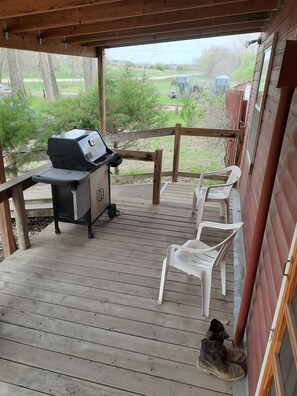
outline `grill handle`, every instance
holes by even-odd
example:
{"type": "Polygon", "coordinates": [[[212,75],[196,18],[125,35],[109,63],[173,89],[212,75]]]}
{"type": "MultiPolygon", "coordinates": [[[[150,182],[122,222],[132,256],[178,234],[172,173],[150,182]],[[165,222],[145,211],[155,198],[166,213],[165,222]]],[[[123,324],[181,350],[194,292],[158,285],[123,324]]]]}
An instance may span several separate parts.
{"type": "Polygon", "coordinates": [[[101,188],[97,191],[97,199],[98,201],[102,201],[104,198],[104,190],[105,189],[101,188]]]}

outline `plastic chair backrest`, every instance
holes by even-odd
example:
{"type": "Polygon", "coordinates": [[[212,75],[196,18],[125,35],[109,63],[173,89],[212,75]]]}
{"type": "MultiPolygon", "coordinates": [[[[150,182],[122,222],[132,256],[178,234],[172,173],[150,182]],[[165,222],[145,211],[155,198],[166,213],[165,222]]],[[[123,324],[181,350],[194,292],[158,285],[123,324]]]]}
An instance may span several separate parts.
{"type": "Polygon", "coordinates": [[[227,197],[230,193],[234,184],[238,181],[241,175],[241,171],[239,167],[235,165],[233,165],[226,168],[225,167],[225,171],[226,173],[230,172],[230,174],[226,182],[226,184],[231,184],[225,187],[224,186],[224,190],[227,197]]]}
{"type": "Polygon", "coordinates": [[[233,226],[228,229],[230,229],[234,230],[233,231],[230,235],[219,244],[220,245],[219,252],[215,260],[214,259],[213,267],[219,265],[222,260],[224,259],[231,244],[236,234],[242,226],[243,224],[242,222],[240,223],[235,223],[229,226],[233,226]]]}

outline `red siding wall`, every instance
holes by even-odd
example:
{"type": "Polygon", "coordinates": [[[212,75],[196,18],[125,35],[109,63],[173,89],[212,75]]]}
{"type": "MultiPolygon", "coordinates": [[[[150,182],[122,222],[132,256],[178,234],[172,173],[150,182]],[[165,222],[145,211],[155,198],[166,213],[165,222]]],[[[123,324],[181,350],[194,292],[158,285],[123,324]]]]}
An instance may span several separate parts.
{"type": "MultiPolygon", "coordinates": [[[[297,90],[295,90],[288,120],[270,206],[258,269],[247,326],[249,389],[250,395],[254,395],[269,332],[273,317],[282,278],[282,273],[289,249],[297,217],[297,90]]],[[[245,223],[246,253],[248,258],[254,229],[266,162],[271,143],[271,137],[277,109],[280,91],[276,88],[286,40],[297,40],[297,0],[289,0],[273,21],[264,38],[274,31],[278,32],[278,35],[269,85],[261,127],[253,171],[249,175],[245,159],[243,159],[242,167],[243,173],[240,184],[243,216],[245,223]]],[[[250,127],[261,63],[262,48],[260,46],[255,72],[247,123],[247,136],[250,127]]]]}

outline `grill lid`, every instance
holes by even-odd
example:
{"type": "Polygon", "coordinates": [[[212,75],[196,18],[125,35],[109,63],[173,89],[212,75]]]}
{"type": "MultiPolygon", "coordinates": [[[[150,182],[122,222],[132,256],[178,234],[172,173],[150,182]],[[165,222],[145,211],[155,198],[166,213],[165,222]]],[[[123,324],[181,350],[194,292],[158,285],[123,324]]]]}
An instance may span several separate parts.
{"type": "Polygon", "coordinates": [[[90,170],[100,166],[102,162],[109,159],[111,160],[116,154],[107,147],[99,132],[95,130],[74,129],[58,135],[56,135],[48,139],[48,150],[47,152],[53,165],[53,167],[58,168],[74,170],[90,170]]]}

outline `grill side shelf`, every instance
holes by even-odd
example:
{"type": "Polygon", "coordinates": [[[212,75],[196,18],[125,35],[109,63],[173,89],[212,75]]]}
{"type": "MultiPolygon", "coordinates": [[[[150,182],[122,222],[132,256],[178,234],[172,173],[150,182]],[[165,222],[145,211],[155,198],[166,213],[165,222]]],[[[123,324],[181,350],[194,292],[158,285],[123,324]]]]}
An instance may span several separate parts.
{"type": "Polygon", "coordinates": [[[63,185],[68,184],[77,185],[90,176],[90,172],[84,171],[76,171],[64,169],[54,168],[50,168],[50,169],[40,174],[32,176],[32,180],[35,182],[39,182],[48,184],[59,185],[63,185]]]}

